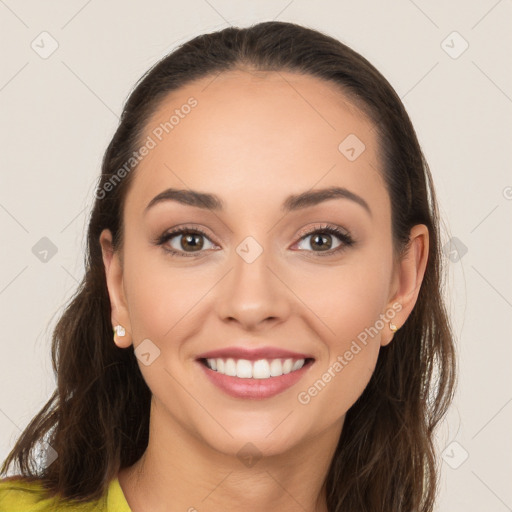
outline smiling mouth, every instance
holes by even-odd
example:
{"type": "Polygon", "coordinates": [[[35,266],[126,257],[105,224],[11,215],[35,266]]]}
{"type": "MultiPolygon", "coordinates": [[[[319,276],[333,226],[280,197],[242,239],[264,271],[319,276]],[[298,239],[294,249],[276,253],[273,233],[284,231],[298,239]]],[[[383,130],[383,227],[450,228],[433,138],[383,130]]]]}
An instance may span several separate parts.
{"type": "Polygon", "coordinates": [[[306,366],[310,365],[314,362],[313,358],[298,359],[292,358],[284,358],[262,359],[253,361],[245,359],[223,358],[202,358],[198,360],[209,369],[223,375],[245,379],[258,379],[262,380],[266,379],[270,379],[295,372],[306,366]]]}

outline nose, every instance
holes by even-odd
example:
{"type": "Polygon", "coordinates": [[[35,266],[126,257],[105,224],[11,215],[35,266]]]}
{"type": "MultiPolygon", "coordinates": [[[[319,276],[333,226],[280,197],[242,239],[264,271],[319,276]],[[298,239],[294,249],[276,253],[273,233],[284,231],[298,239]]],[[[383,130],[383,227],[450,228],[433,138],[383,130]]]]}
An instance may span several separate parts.
{"type": "Polygon", "coordinates": [[[245,258],[236,253],[232,257],[232,269],[220,285],[219,294],[216,301],[217,313],[223,322],[236,322],[245,330],[253,331],[264,328],[269,324],[275,325],[283,322],[288,318],[291,308],[290,301],[293,295],[287,286],[285,277],[273,258],[268,255],[269,251],[264,250],[254,261],[245,258]]]}

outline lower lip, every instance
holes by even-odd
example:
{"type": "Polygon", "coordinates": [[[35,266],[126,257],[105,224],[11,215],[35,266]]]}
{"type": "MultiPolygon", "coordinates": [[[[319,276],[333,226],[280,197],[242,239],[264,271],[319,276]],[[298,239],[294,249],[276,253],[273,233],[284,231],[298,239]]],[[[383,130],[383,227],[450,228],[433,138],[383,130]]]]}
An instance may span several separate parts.
{"type": "Polygon", "coordinates": [[[197,362],[211,382],[227,394],[235,398],[254,399],[264,399],[272,397],[284,391],[294,385],[300,380],[313,364],[314,360],[309,360],[302,368],[280,376],[266,379],[242,378],[224,375],[216,371],[212,370],[200,361],[197,362]]]}

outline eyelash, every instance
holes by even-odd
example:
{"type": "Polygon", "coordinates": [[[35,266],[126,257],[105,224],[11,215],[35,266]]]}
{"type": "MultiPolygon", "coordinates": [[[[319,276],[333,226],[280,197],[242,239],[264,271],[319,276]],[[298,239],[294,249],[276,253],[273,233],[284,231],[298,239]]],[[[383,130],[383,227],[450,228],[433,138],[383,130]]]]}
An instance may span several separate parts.
{"type": "MultiPolygon", "coordinates": [[[[321,227],[317,226],[313,229],[301,234],[300,237],[299,242],[311,235],[326,233],[338,237],[342,243],[340,246],[335,249],[323,252],[309,251],[305,252],[313,252],[322,257],[327,256],[331,256],[355,244],[354,239],[347,233],[332,225],[322,225],[321,227]]],[[[198,234],[210,239],[206,232],[199,228],[186,228],[181,228],[165,233],[156,239],[155,244],[161,246],[162,246],[168,241],[178,235],[187,234],[198,234]]],[[[163,248],[163,250],[172,256],[185,257],[196,257],[196,253],[188,253],[167,248],[163,248]]]]}

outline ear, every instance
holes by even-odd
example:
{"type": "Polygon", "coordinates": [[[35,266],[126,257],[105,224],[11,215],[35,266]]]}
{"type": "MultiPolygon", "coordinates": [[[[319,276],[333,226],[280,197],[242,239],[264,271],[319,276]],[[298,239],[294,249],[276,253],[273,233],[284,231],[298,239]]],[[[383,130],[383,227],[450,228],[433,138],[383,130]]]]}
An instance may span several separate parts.
{"type": "MultiPolygon", "coordinates": [[[[385,311],[396,311],[395,317],[390,320],[398,329],[404,324],[414,307],[418,297],[428,260],[429,248],[429,234],[427,226],[420,224],[415,226],[410,230],[409,242],[407,246],[406,251],[399,263],[394,275],[392,288],[394,291],[385,311]]],[[[381,337],[381,345],[384,346],[390,343],[393,337],[394,333],[387,325],[381,337]]]]}
{"type": "Polygon", "coordinates": [[[128,348],[132,343],[131,328],[125,294],[123,284],[123,272],[122,267],[118,253],[114,252],[112,244],[112,236],[110,230],[104,229],[101,233],[99,238],[105,270],[107,285],[111,306],[111,320],[113,328],[117,325],[121,325],[125,330],[125,336],[114,335],[114,341],[119,348],[128,348]]]}

